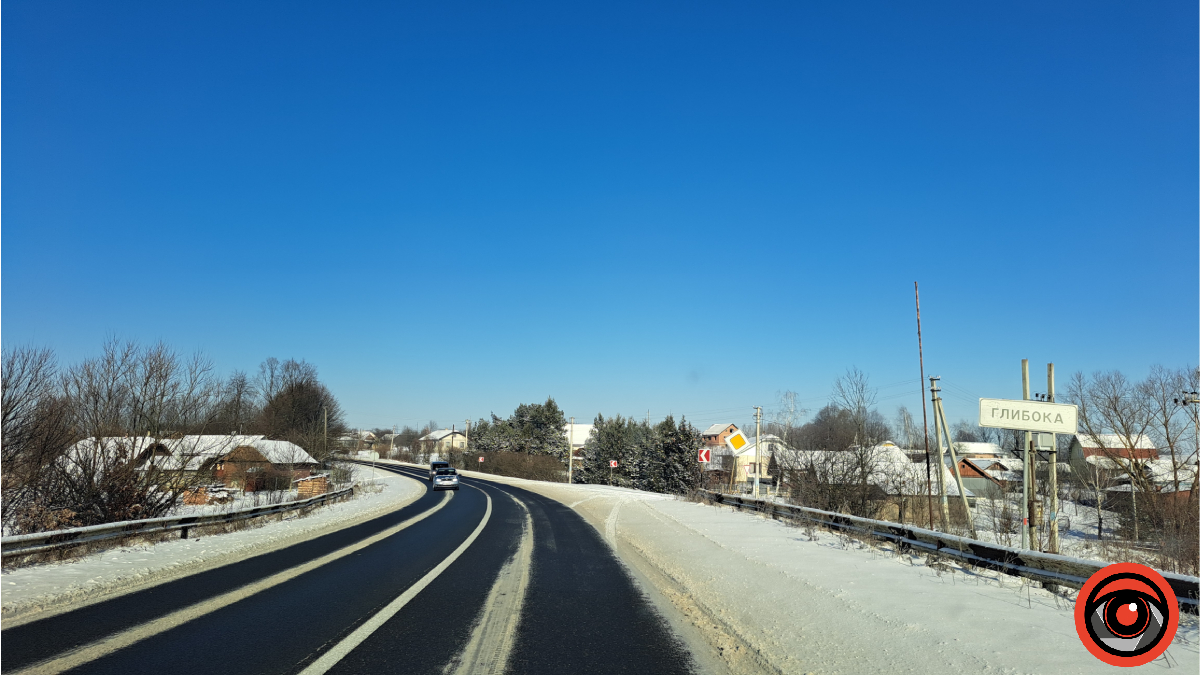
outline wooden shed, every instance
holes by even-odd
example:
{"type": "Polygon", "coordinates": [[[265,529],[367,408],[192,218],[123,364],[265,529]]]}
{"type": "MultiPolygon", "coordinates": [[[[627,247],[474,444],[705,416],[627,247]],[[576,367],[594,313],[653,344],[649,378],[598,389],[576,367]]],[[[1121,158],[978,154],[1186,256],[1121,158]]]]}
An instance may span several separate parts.
{"type": "Polygon", "coordinates": [[[328,491],[328,474],[317,474],[292,481],[296,486],[298,493],[298,498],[302,499],[324,494],[328,491]]]}

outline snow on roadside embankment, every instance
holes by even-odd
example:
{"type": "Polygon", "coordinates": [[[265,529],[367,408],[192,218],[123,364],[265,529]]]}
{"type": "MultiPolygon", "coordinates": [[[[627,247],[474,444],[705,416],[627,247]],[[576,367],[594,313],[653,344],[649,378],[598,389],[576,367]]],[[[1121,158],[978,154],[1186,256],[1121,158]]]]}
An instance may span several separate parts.
{"type": "Polygon", "coordinates": [[[425,487],[417,480],[378,470],[373,482],[370,469],[360,472],[362,486],[354,498],[316,509],[304,517],[292,516],[224,534],[172,540],[152,544],[138,543],[111,549],[78,559],[6,570],[0,576],[0,610],[7,628],[15,621],[27,620],[43,613],[82,605],[99,599],[216,567],[293,544],[388,512],[414,500],[424,493],[425,487]]]}
{"type": "MultiPolygon", "coordinates": [[[[922,556],[903,556],[822,530],[807,531],[757,515],[619,488],[543,483],[468,473],[529,489],[570,505],[592,523],[631,567],[652,566],[658,574],[643,575],[669,600],[733,672],[835,673],[892,672],[949,673],[1094,673],[1114,670],[1089,654],[1076,636],[1072,602],[1010,576],[952,565],[939,569],[928,566],[922,556]]],[[[1182,672],[1200,671],[1196,617],[1186,615],[1168,657],[1182,672]]]]}

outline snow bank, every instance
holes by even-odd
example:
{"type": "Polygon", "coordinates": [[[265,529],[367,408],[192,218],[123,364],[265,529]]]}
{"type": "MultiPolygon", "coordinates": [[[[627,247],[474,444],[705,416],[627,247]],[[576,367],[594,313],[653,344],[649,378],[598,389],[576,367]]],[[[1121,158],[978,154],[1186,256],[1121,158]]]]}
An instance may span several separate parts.
{"type": "MultiPolygon", "coordinates": [[[[545,483],[466,472],[468,476],[517,485],[565,503],[589,520],[631,567],[652,566],[657,573],[648,577],[707,644],[692,647],[716,652],[731,672],[761,672],[765,667],[788,673],[916,672],[958,674],[966,672],[1041,673],[1109,673],[1113,669],[1090,655],[1076,636],[1072,602],[1014,577],[941,563],[932,568],[923,556],[904,556],[821,530],[808,531],[753,514],[620,488],[545,483]]],[[[1200,630],[1195,617],[1186,614],[1167,658],[1183,672],[1200,671],[1200,630]]]]}
{"type": "Polygon", "coordinates": [[[141,588],[216,567],[293,544],[391,511],[417,499],[426,490],[420,481],[379,470],[373,478],[368,467],[359,471],[361,489],[354,498],[317,509],[304,517],[294,516],[226,534],[171,540],[154,544],[136,544],[112,549],[78,559],[6,570],[0,576],[0,613],[7,627],[141,588]]]}

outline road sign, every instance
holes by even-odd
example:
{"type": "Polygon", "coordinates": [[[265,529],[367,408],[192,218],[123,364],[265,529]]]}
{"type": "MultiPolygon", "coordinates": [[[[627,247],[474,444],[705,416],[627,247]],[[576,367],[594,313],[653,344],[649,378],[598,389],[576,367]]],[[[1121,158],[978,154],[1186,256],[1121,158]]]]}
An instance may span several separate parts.
{"type": "Polygon", "coordinates": [[[698,451],[698,461],[701,463],[709,463],[711,460],[711,449],[707,448],[700,448],[698,451]]]}
{"type": "Polygon", "coordinates": [[[618,464],[617,460],[610,460],[609,465],[610,463],[610,468],[614,468],[618,466],[618,464]]]}
{"type": "Polygon", "coordinates": [[[731,448],[735,454],[748,444],[748,441],[741,431],[739,430],[727,437],[725,442],[727,446],[731,448]]]}
{"type": "Polygon", "coordinates": [[[979,399],[979,426],[986,427],[1067,434],[1077,434],[1078,407],[1073,405],[1020,400],[990,399],[983,398],[979,399]]]}
{"type": "Polygon", "coordinates": [[[486,460],[485,459],[482,455],[478,459],[479,462],[482,463],[486,460]]]}

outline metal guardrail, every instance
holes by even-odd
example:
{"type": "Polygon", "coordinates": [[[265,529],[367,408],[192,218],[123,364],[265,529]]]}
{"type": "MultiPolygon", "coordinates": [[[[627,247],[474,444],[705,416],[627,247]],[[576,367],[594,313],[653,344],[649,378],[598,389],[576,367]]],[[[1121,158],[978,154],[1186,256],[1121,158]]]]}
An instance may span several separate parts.
{"type": "MultiPolygon", "coordinates": [[[[1108,565],[1104,562],[1013,548],[920,528],[804,507],[781,504],[739,496],[699,490],[699,495],[718,504],[759,511],[774,518],[808,522],[832,530],[852,532],[897,543],[903,549],[917,549],[957,559],[967,563],[1038,581],[1080,589],[1092,574],[1108,565]]],[[[1182,610],[1197,614],[1200,595],[1200,578],[1165,572],[1159,572],[1173,589],[1182,610]]]]}
{"type": "Polygon", "coordinates": [[[5,559],[13,557],[62,549],[86,543],[131,537],[174,530],[181,530],[181,538],[187,538],[188,530],[195,527],[233,522],[305,508],[329,502],[352,493],[354,488],[346,488],[307,499],[210,515],[158,518],[126,521],[0,538],[0,556],[5,559]]]}

